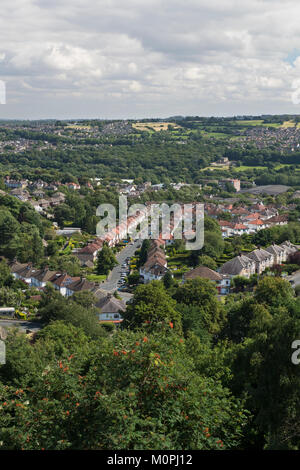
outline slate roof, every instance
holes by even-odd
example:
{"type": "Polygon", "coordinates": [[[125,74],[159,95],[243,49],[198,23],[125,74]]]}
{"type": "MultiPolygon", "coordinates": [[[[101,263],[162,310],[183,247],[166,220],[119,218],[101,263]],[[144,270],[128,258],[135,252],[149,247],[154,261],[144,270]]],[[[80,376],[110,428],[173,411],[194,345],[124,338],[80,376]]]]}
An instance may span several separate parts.
{"type": "Polygon", "coordinates": [[[274,244],[266,248],[266,252],[267,251],[272,254],[277,256],[281,253],[285,252],[285,248],[281,246],[274,244]]]}
{"type": "Polygon", "coordinates": [[[80,278],[82,279],[77,280],[69,285],[68,288],[70,290],[74,292],[76,292],[88,290],[92,290],[95,286],[95,284],[91,282],[84,278],[80,278]]]}
{"type": "Polygon", "coordinates": [[[50,281],[56,277],[57,272],[51,271],[47,268],[42,269],[38,270],[30,276],[36,279],[41,282],[46,282],[50,281]]]}
{"type": "Polygon", "coordinates": [[[101,299],[96,303],[96,307],[101,310],[101,313],[117,313],[121,311],[123,312],[126,310],[126,306],[124,302],[123,301],[116,298],[113,295],[109,294],[107,296],[101,299]]]}
{"type": "Polygon", "coordinates": [[[252,266],[253,266],[254,262],[252,259],[244,255],[240,255],[227,262],[220,268],[220,274],[239,275],[242,270],[244,269],[248,269],[252,266]]]}
{"type": "Polygon", "coordinates": [[[198,267],[186,273],[185,274],[184,276],[186,280],[190,279],[194,279],[198,277],[200,277],[214,281],[220,281],[223,277],[218,273],[211,269],[205,266],[198,266],[198,267]]]}
{"type": "Polygon", "coordinates": [[[257,262],[261,262],[271,259],[272,255],[271,253],[263,249],[257,249],[247,254],[247,256],[257,262]]]}

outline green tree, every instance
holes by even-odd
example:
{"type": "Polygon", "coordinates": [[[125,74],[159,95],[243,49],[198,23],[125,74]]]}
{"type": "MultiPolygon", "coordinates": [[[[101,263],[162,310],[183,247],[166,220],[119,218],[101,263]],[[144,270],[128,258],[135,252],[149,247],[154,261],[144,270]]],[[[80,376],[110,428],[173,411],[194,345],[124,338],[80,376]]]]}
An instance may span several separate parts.
{"type": "Polygon", "coordinates": [[[286,305],[293,300],[294,296],[294,292],[290,284],[286,281],[278,277],[266,276],[259,281],[255,293],[255,298],[258,302],[267,304],[272,307],[277,307],[286,305]]]}
{"type": "MultiPolygon", "coordinates": [[[[220,331],[224,321],[224,316],[225,314],[217,297],[217,291],[213,283],[207,279],[199,278],[187,281],[178,287],[174,295],[175,300],[179,303],[192,307],[196,307],[199,313],[199,321],[206,328],[208,332],[214,334],[220,331]]],[[[190,313],[194,315],[194,311],[190,313]]]]}
{"type": "MultiPolygon", "coordinates": [[[[60,325],[50,325],[33,345],[23,343],[21,350],[26,365],[27,356],[32,360],[27,365],[33,365],[43,350],[47,350],[48,362],[44,361],[45,355],[37,362],[35,372],[27,371],[32,380],[21,389],[18,385],[10,383],[0,384],[0,401],[2,405],[0,420],[2,449],[92,449],[96,450],[121,448],[134,450],[145,449],[195,449],[204,450],[238,448],[248,416],[241,401],[237,400],[216,380],[207,378],[195,373],[193,361],[186,350],[184,342],[173,332],[166,334],[161,330],[146,336],[140,332],[121,331],[101,343],[88,343],[80,330],[72,328],[70,333],[60,325]]],[[[9,358],[11,349],[16,349],[13,344],[9,344],[9,358]]],[[[21,366],[17,370],[22,373],[21,366]]]]}
{"type": "Polygon", "coordinates": [[[114,254],[110,248],[105,244],[104,243],[102,250],[98,252],[97,261],[97,273],[101,275],[102,274],[103,274],[107,275],[118,263],[114,254]]]}
{"type": "Polygon", "coordinates": [[[166,289],[168,289],[173,286],[174,282],[173,277],[170,271],[167,271],[163,278],[163,282],[166,289]]]}
{"type": "Polygon", "coordinates": [[[176,303],[167,293],[162,282],[158,281],[154,281],[145,285],[141,285],[136,288],[132,302],[128,305],[125,313],[123,322],[125,327],[136,328],[147,325],[148,328],[156,328],[157,323],[172,324],[176,330],[181,330],[181,317],[176,308],[176,303]]]}

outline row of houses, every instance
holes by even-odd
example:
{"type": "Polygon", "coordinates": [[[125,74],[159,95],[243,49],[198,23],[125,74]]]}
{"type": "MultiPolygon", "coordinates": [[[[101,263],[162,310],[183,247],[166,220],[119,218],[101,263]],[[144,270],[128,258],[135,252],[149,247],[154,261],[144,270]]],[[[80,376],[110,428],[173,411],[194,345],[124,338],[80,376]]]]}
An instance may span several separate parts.
{"type": "Polygon", "coordinates": [[[73,254],[79,259],[81,265],[91,267],[96,260],[98,253],[102,249],[104,242],[110,247],[114,247],[123,240],[127,238],[140,223],[141,225],[148,215],[147,208],[143,211],[137,211],[136,216],[129,216],[126,221],[122,222],[110,231],[103,234],[103,236],[97,238],[81,249],[73,254]]]}
{"type": "Polygon", "coordinates": [[[150,248],[148,252],[147,260],[145,264],[141,267],[139,271],[144,283],[150,282],[154,280],[161,280],[168,271],[167,265],[167,261],[164,249],[165,241],[161,238],[151,241],[150,248]]]}
{"type": "Polygon", "coordinates": [[[290,255],[298,251],[297,247],[288,241],[287,241],[279,245],[274,244],[264,249],[259,248],[245,255],[242,254],[225,263],[217,272],[205,266],[200,266],[184,274],[183,278],[183,282],[194,279],[199,277],[207,279],[215,283],[219,295],[229,294],[232,278],[236,276],[241,276],[249,278],[252,274],[260,274],[269,268],[287,261],[290,255]]]}
{"type": "Polygon", "coordinates": [[[41,212],[50,208],[57,206],[61,204],[65,201],[65,196],[62,192],[57,192],[50,197],[46,197],[44,192],[40,190],[35,191],[31,194],[26,189],[20,188],[16,188],[11,190],[9,194],[23,202],[27,202],[32,205],[37,212],[41,212]]]}
{"type": "Polygon", "coordinates": [[[14,278],[22,281],[31,286],[41,290],[45,288],[48,282],[49,282],[53,285],[55,289],[59,291],[61,295],[68,297],[77,292],[88,290],[92,290],[95,286],[95,284],[82,277],[73,277],[65,273],[54,271],[52,271],[47,267],[40,269],[35,268],[31,263],[22,264],[17,261],[10,264],[10,269],[14,278]]]}
{"type": "Polygon", "coordinates": [[[96,300],[95,306],[98,311],[98,317],[100,322],[107,323],[107,322],[117,324],[122,322],[122,317],[121,312],[126,311],[126,304],[121,300],[116,298],[111,294],[104,291],[95,283],[91,282],[84,278],[80,277],[73,277],[65,273],[52,271],[47,267],[40,269],[35,269],[31,263],[23,264],[15,261],[10,264],[11,272],[14,278],[22,281],[28,285],[42,291],[46,288],[47,283],[51,283],[56,290],[63,296],[68,298],[77,292],[89,291],[95,296],[96,300]]]}
{"type": "Polygon", "coordinates": [[[235,276],[243,276],[248,278],[254,274],[260,274],[269,268],[275,265],[279,265],[287,261],[290,255],[298,251],[297,247],[288,241],[286,241],[279,245],[273,244],[266,248],[265,249],[259,248],[249,253],[239,255],[222,265],[219,271],[220,274],[228,276],[231,278],[235,276]]]}
{"type": "Polygon", "coordinates": [[[251,234],[256,232],[260,230],[272,227],[276,225],[286,225],[288,222],[288,215],[279,215],[272,217],[268,219],[263,218],[259,218],[255,213],[243,219],[242,218],[237,222],[233,222],[221,220],[220,219],[219,223],[222,233],[223,238],[234,236],[239,236],[245,234],[251,234]]]}
{"type": "MultiPolygon", "coordinates": [[[[233,204],[220,204],[218,205],[210,203],[205,205],[206,213],[211,217],[217,219],[221,229],[223,238],[239,235],[248,234],[254,233],[262,229],[268,228],[277,225],[286,225],[288,222],[288,214],[279,215],[278,210],[271,205],[267,206],[259,202],[248,207],[234,207],[233,204]],[[231,216],[231,220],[224,220],[224,216],[228,212],[231,216]]],[[[289,210],[289,208],[282,207],[281,210],[289,210]]]]}
{"type": "Polygon", "coordinates": [[[81,189],[80,184],[74,182],[64,183],[58,182],[48,183],[42,180],[38,180],[34,182],[32,182],[26,179],[19,180],[11,179],[10,177],[6,177],[4,181],[5,186],[10,189],[23,189],[27,188],[31,190],[40,190],[42,189],[52,191],[57,191],[59,186],[64,185],[70,189],[77,190],[81,189]]]}

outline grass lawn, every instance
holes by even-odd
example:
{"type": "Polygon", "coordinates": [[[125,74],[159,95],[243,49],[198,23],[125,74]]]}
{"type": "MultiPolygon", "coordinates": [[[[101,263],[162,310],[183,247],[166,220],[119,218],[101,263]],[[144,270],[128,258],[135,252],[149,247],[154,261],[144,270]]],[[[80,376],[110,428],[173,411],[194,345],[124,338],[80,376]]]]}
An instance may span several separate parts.
{"type": "Polygon", "coordinates": [[[233,167],[233,171],[237,172],[241,172],[255,169],[258,170],[265,170],[268,168],[264,166],[250,166],[242,165],[238,167],[233,167]]]}
{"type": "Polygon", "coordinates": [[[237,125],[253,126],[257,126],[262,125],[263,121],[264,120],[239,120],[235,121],[232,121],[229,123],[237,125]]]}
{"type": "Polygon", "coordinates": [[[86,276],[87,280],[88,280],[92,282],[101,282],[106,280],[107,276],[105,275],[89,274],[86,276]]]}
{"type": "Polygon", "coordinates": [[[223,138],[228,138],[228,134],[217,132],[215,132],[211,131],[213,132],[202,131],[204,137],[208,137],[223,138]]]}
{"type": "Polygon", "coordinates": [[[294,165],[288,164],[279,164],[273,169],[278,170],[279,170],[283,168],[292,166],[294,165]]]}
{"type": "Polygon", "coordinates": [[[281,127],[287,128],[288,127],[295,127],[295,122],[293,121],[285,121],[282,125],[281,127]]]}

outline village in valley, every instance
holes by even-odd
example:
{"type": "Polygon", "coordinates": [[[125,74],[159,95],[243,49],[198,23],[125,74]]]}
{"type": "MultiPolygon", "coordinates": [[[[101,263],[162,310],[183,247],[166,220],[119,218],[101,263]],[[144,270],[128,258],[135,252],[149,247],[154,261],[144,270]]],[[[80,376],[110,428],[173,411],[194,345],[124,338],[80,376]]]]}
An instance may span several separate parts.
{"type": "Polygon", "coordinates": [[[178,469],[191,466],[203,467],[203,457],[249,455],[262,451],[300,451],[300,50],[300,1],[235,0],[142,1],[132,0],[66,1],[19,0],[14,9],[10,0],[1,0],[0,34],[0,451],[31,451],[48,458],[50,450],[66,455],[95,450],[101,469],[115,465],[143,470],[155,465],[178,469]]]}
{"type": "MultiPolygon", "coordinates": [[[[129,360],[132,366],[139,347],[143,352],[151,340],[155,349],[146,355],[155,376],[157,367],[163,366],[156,345],[175,344],[193,350],[195,365],[203,359],[202,369],[212,365],[205,355],[217,354],[223,370],[227,370],[227,354],[235,354],[235,343],[246,345],[250,335],[258,342],[272,320],[297,308],[300,296],[300,154],[298,148],[298,121],[296,116],[215,118],[184,118],[179,116],[163,120],[119,121],[61,121],[0,123],[0,315],[0,337],[5,338],[10,356],[15,341],[25,341],[24,348],[42,348],[45,359],[44,373],[48,374],[48,352],[40,343],[55,330],[52,348],[61,348],[61,335],[67,335],[66,344],[70,343],[68,365],[73,359],[73,337],[86,336],[95,358],[109,342],[113,361],[129,360]],[[135,336],[134,344],[129,344],[131,335],[135,336]],[[126,208],[126,218],[122,211],[123,203],[126,208]]],[[[63,360],[54,356],[59,369],[69,374],[69,365],[63,366],[63,360]]],[[[212,447],[223,447],[225,439],[215,438],[212,447]]],[[[98,387],[93,400],[103,397],[98,387]]],[[[184,353],[180,358],[188,361],[189,353],[184,353]]],[[[139,394],[145,390],[138,381],[139,394]]],[[[114,378],[113,387],[120,383],[114,378]]],[[[47,445],[56,449],[57,443],[47,445]]],[[[184,366],[184,375],[190,366],[184,366]]],[[[238,419],[245,420],[243,412],[238,419]]]]}
{"type": "MultiPolygon", "coordinates": [[[[25,308],[23,316],[29,319],[38,319],[38,299],[49,284],[64,297],[68,298],[79,292],[90,292],[100,323],[120,325],[127,303],[130,302],[138,285],[155,281],[181,283],[197,278],[207,279],[215,285],[219,300],[224,302],[227,295],[237,291],[242,279],[247,290],[255,289],[257,279],[264,275],[274,275],[280,267],[281,273],[296,288],[298,284],[297,267],[298,240],[289,240],[289,222],[294,222],[298,207],[299,190],[290,186],[277,184],[263,185],[256,184],[253,171],[237,172],[239,165],[237,161],[217,154],[209,169],[200,169],[197,181],[171,180],[159,182],[156,176],[154,182],[137,178],[110,177],[106,175],[74,177],[67,174],[61,179],[57,171],[55,179],[49,173],[45,179],[35,171],[29,179],[20,170],[4,173],[0,193],[2,199],[13,198],[30,207],[44,220],[47,227],[46,233],[42,241],[44,255],[38,263],[16,256],[12,259],[3,258],[14,278],[33,290],[32,308],[25,308]],[[146,221],[149,226],[151,209],[158,203],[178,204],[183,208],[185,203],[203,204],[205,216],[211,226],[207,231],[208,240],[204,239],[204,247],[195,254],[185,250],[185,234],[183,230],[181,241],[174,236],[174,223],[168,226],[168,234],[161,232],[156,239],[149,237],[132,239],[129,235],[132,227],[146,221]],[[127,197],[129,204],[144,202],[145,208],[101,237],[96,236],[96,205],[88,220],[77,224],[72,202],[87,213],[86,202],[100,194],[102,200],[107,192],[115,202],[119,196],[127,197]],[[99,269],[99,258],[104,246],[110,250],[115,260],[107,271],[99,269]],[[280,235],[280,240],[260,237],[260,233],[269,233],[278,226],[283,234],[286,226],[286,237],[280,235]],[[216,240],[216,248],[210,240],[212,233],[216,240]]],[[[61,144],[76,147],[84,137],[84,148],[88,145],[87,137],[91,140],[104,135],[114,140],[139,131],[139,139],[149,139],[148,134],[160,137],[160,145],[165,145],[178,134],[187,135],[180,125],[163,125],[145,122],[141,125],[125,122],[97,123],[60,123],[34,124],[31,128],[3,126],[3,132],[22,134],[44,133],[52,141],[63,136],[71,142],[61,144]]],[[[268,136],[268,128],[250,125],[246,132],[247,140],[256,131],[261,137],[268,136]]],[[[43,153],[46,140],[37,140],[34,145],[43,153]]],[[[278,140],[282,137],[281,127],[271,127],[270,132],[278,132],[278,140]]],[[[205,140],[206,146],[216,142],[213,134],[205,140]]],[[[236,145],[244,145],[244,135],[236,145]]],[[[25,148],[18,148],[19,152],[24,153],[25,148]]],[[[15,305],[3,305],[4,309],[15,305]]]]}

